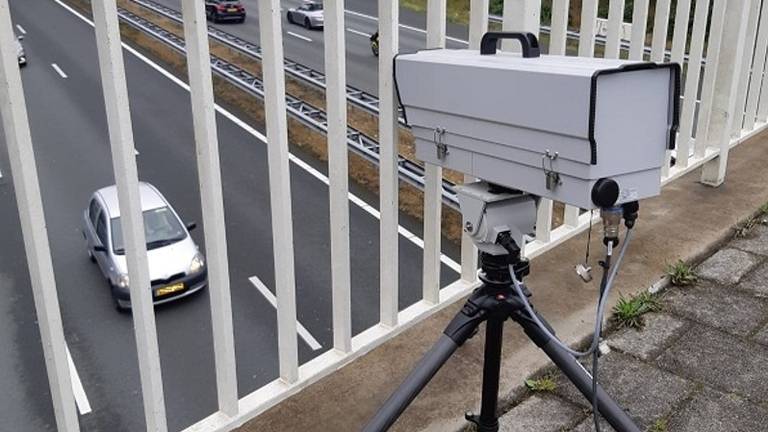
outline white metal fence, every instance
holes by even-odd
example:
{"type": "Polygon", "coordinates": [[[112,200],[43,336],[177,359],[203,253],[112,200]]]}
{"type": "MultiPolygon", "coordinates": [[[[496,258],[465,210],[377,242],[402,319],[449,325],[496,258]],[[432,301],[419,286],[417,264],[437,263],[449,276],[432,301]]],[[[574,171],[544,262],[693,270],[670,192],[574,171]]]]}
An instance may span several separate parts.
{"type": "MultiPolygon", "coordinates": [[[[187,429],[191,431],[215,431],[232,429],[465,295],[475,286],[476,262],[470,241],[462,241],[461,279],[440,288],[441,168],[426,167],[423,280],[423,300],[401,311],[398,307],[398,187],[397,164],[398,115],[392,75],[399,29],[398,2],[379,0],[380,56],[379,60],[380,220],[380,324],[353,336],[351,323],[349,201],[346,132],[346,78],[343,0],[325,0],[325,54],[327,97],[334,349],[304,364],[298,364],[294,256],[280,0],[258,1],[262,49],[276,285],[279,358],[279,378],[239,400],[238,392],[221,180],[206,22],[201,0],[183,0],[184,31],[187,43],[189,80],[209,270],[212,325],[219,410],[187,429]]],[[[650,60],[663,61],[668,50],[672,60],[698,66],[686,68],[678,145],[673,166],[663,172],[662,184],[701,166],[701,182],[715,186],[724,181],[729,149],[765,128],[768,115],[768,80],[764,80],[768,42],[768,9],[762,0],[678,0],[676,11],[670,11],[671,0],[656,0],[655,16],[649,16],[649,0],[635,0],[629,49],[621,49],[624,0],[611,0],[603,55],[641,60],[650,44],[650,60]],[[654,25],[649,39],[647,24],[654,25]],[[698,67],[706,56],[706,67],[698,67]]],[[[7,0],[0,0],[0,104],[57,426],[60,431],[77,431],[78,426],[40,191],[7,0]]],[[[146,424],[149,431],[167,431],[167,424],[156,330],[149,282],[125,73],[115,0],[93,1],[93,14],[115,174],[126,242],[134,322],[146,424]]],[[[580,29],[569,29],[569,0],[553,0],[549,52],[565,55],[572,30],[579,30],[578,51],[579,56],[595,56],[597,0],[581,0],[580,29]]],[[[584,230],[591,215],[568,205],[562,226],[552,228],[553,203],[545,200],[540,204],[536,238],[524,251],[528,257],[536,256],[584,230]]],[[[539,32],[541,0],[505,0],[503,29],[539,32]]],[[[446,36],[446,0],[428,0],[427,47],[444,46],[446,36]]],[[[488,26],[488,0],[471,0],[469,46],[475,50],[488,26]]]]}

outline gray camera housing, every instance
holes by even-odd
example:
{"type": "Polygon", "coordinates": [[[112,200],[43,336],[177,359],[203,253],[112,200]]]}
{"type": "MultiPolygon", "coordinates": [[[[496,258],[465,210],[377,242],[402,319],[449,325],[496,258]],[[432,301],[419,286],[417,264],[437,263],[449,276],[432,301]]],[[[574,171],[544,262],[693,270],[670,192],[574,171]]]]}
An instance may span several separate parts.
{"type": "Polygon", "coordinates": [[[661,167],[665,159],[665,150],[674,148],[678,119],[680,67],[674,63],[661,64],[621,60],[546,55],[529,57],[516,53],[496,53],[483,56],[479,51],[438,49],[397,56],[395,76],[400,99],[415,139],[416,157],[426,162],[474,176],[490,182],[587,209],[599,207],[593,200],[593,185],[603,178],[618,183],[616,205],[660,194],[661,167]]]}

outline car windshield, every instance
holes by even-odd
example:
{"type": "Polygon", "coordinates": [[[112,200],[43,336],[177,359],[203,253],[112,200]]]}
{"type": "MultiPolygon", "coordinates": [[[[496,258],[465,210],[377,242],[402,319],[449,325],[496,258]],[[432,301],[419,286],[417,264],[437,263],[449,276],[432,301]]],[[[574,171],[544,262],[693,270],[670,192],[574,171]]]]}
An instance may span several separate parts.
{"type": "Polygon", "coordinates": [[[315,3],[311,3],[306,5],[308,11],[314,11],[323,10],[323,5],[321,4],[315,3]]]}
{"type": "MultiPolygon", "coordinates": [[[[186,238],[186,231],[172,211],[167,207],[162,207],[143,212],[145,235],[148,250],[154,249],[175,243],[186,238]]],[[[120,218],[111,218],[112,246],[115,254],[124,254],[124,249],[123,238],[121,228],[120,218]]]]}

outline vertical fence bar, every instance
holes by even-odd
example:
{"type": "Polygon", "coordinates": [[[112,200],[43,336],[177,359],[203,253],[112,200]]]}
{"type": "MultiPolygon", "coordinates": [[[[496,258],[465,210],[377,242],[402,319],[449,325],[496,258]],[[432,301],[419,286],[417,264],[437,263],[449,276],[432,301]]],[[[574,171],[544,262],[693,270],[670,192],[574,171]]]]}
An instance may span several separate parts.
{"type": "Polygon", "coordinates": [[[293,384],[298,378],[297,318],[296,311],[295,276],[290,179],[288,152],[287,115],[285,101],[284,61],[281,22],[281,9],[279,0],[260,0],[258,6],[265,99],[265,113],[267,134],[271,213],[273,238],[277,310],[280,376],[283,381],[293,384]]]}
{"type": "Polygon", "coordinates": [[[399,43],[399,3],[394,1],[378,1],[379,29],[379,134],[380,156],[380,211],[381,215],[380,232],[380,320],[383,325],[393,327],[398,324],[398,188],[397,163],[399,136],[398,116],[393,74],[393,59],[398,51],[399,43]]]}
{"type": "Polygon", "coordinates": [[[713,0],[709,36],[706,42],[706,53],[707,63],[705,68],[698,117],[698,122],[696,126],[696,135],[694,153],[696,157],[703,157],[712,140],[710,136],[710,125],[713,112],[715,86],[720,69],[719,63],[725,18],[727,0],[713,0]]]}
{"type": "Polygon", "coordinates": [[[549,48],[549,54],[556,55],[566,55],[566,49],[569,15],[569,0],[552,0],[551,21],[551,28],[549,48]]]}
{"type": "Polygon", "coordinates": [[[629,57],[630,60],[642,60],[644,55],[647,26],[648,10],[649,5],[647,0],[635,0],[633,7],[632,27],[629,57]]]}
{"type": "Polygon", "coordinates": [[[15,38],[9,9],[8,0],[0,0],[0,111],[11,168],[11,172],[21,226],[38,323],[57,430],[64,432],[79,432],[78,418],[73,394],[62,322],[57,295],[55,280],[37,171],[26,105],[14,42],[15,38]]]}
{"type": "Polygon", "coordinates": [[[719,186],[724,181],[730,146],[732,123],[742,118],[743,108],[737,108],[738,100],[738,84],[740,79],[745,45],[747,41],[747,23],[751,0],[728,0],[725,15],[725,30],[723,34],[723,45],[730,49],[721,51],[718,61],[718,81],[715,91],[715,98],[713,108],[713,119],[717,120],[710,125],[710,136],[715,138],[719,149],[718,156],[703,165],[701,177],[701,182],[711,186],[719,186]]]}
{"type": "Polygon", "coordinates": [[[671,52],[671,61],[679,63],[682,67],[684,58],[689,28],[690,12],[690,0],[678,0],[675,13],[673,32],[673,40],[671,52]]]}
{"type": "MultiPolygon", "coordinates": [[[[442,186],[442,168],[437,165],[425,163],[424,211],[423,284],[423,300],[431,304],[437,304],[439,300],[440,278],[441,234],[442,186]]],[[[427,7],[427,33],[426,48],[444,48],[446,33],[446,0],[428,0],[427,7]]]]}
{"type": "Polygon", "coordinates": [[[624,0],[610,0],[609,5],[608,23],[605,52],[604,55],[605,58],[619,58],[619,55],[625,3],[624,0]]]}
{"type": "MultiPolygon", "coordinates": [[[[651,61],[660,62],[664,61],[667,43],[668,31],[668,25],[670,9],[670,0],[657,0],[655,10],[653,36],[652,35],[651,61]]],[[[672,152],[666,149],[665,158],[662,167],[662,178],[668,177],[671,163],[671,156],[672,152]]]]}
{"type": "Polygon", "coordinates": [[[741,60],[741,73],[739,79],[736,98],[736,117],[733,122],[731,129],[731,133],[733,137],[739,137],[744,124],[744,116],[746,107],[747,91],[750,79],[750,73],[752,66],[754,55],[755,43],[757,32],[757,25],[760,12],[760,6],[761,0],[751,0],[748,13],[748,19],[746,25],[746,37],[741,60]]]}
{"type": "Polygon", "coordinates": [[[125,242],[130,294],[147,431],[167,432],[167,424],[159,353],[147,256],[145,235],[139,190],[138,174],[135,153],[125,72],[116,4],[115,0],[92,1],[93,16],[110,139],[113,167],[117,187],[123,237],[125,242]]]}
{"type": "Polygon", "coordinates": [[[199,0],[183,0],[182,4],[184,31],[195,139],[197,152],[197,162],[207,262],[209,291],[216,374],[217,391],[219,410],[229,416],[235,416],[238,411],[238,396],[229,270],[220,162],[208,37],[207,22],[203,2],[199,0]]]}
{"type": "MultiPolygon", "coordinates": [[[[541,0],[505,0],[503,7],[503,21],[502,26],[504,31],[523,31],[530,32],[538,37],[540,29],[540,22],[541,0]]],[[[511,52],[521,52],[520,44],[514,41],[506,40],[502,40],[502,49],[511,52]]]]}
{"type": "Polygon", "coordinates": [[[668,25],[670,9],[670,0],[657,0],[656,4],[654,20],[654,26],[652,39],[651,60],[655,62],[659,62],[663,61],[666,48],[668,31],[668,25]]]}
{"type": "MultiPolygon", "coordinates": [[[[470,7],[469,42],[469,49],[479,50],[482,37],[488,30],[489,6],[489,0],[471,0],[470,7]]],[[[477,278],[477,266],[478,256],[476,247],[466,232],[462,232],[461,245],[461,279],[470,282],[474,282],[477,278]]],[[[475,181],[474,177],[465,174],[464,179],[465,184],[475,181]]]]}
{"type": "Polygon", "coordinates": [[[753,70],[750,81],[746,112],[745,117],[745,129],[752,130],[755,126],[758,113],[758,103],[761,98],[761,94],[762,88],[765,84],[765,69],[766,51],[768,47],[768,4],[763,4],[760,14],[757,39],[755,51],[755,60],[753,66],[753,70]]]}
{"type": "Polygon", "coordinates": [[[695,111],[699,88],[704,44],[706,36],[707,21],[710,8],[710,0],[696,1],[693,27],[691,32],[688,67],[686,77],[680,124],[679,135],[677,142],[677,167],[686,168],[689,164],[695,111]]]}
{"type": "Polygon", "coordinates": [[[346,55],[344,8],[344,0],[325,0],[324,5],[325,26],[324,31],[326,91],[326,107],[328,126],[327,140],[328,154],[331,248],[332,290],[334,348],[346,353],[351,351],[351,278],[349,221],[348,152],[346,139],[347,123],[346,76],[346,55]]]}
{"type": "Polygon", "coordinates": [[[579,41],[579,48],[578,55],[582,57],[593,57],[595,48],[595,34],[596,32],[595,25],[598,7],[598,0],[582,0],[581,19],[579,41]]]}

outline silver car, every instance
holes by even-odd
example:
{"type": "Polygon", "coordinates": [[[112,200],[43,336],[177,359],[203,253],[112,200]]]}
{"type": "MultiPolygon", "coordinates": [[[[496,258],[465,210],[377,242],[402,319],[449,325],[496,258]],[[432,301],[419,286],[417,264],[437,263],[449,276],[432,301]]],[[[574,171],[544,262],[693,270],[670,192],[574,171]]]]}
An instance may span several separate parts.
{"type": "MultiPolygon", "coordinates": [[[[188,232],[195,227],[194,223],[184,225],[178,215],[158,190],[152,185],[142,182],[139,186],[147,245],[149,270],[154,303],[159,304],[187,296],[204,288],[207,283],[207,271],[204,258],[188,232]]],[[[84,224],[83,235],[87,244],[87,251],[91,260],[97,263],[103,275],[108,281],[116,308],[121,311],[131,308],[128,276],[116,186],[110,186],[100,189],[94,193],[84,214],[84,224]]]]}
{"type": "Polygon", "coordinates": [[[287,11],[287,20],[291,23],[302,25],[308,29],[320,28],[324,27],[323,3],[318,1],[305,1],[302,5],[297,8],[292,8],[287,11]]]}

